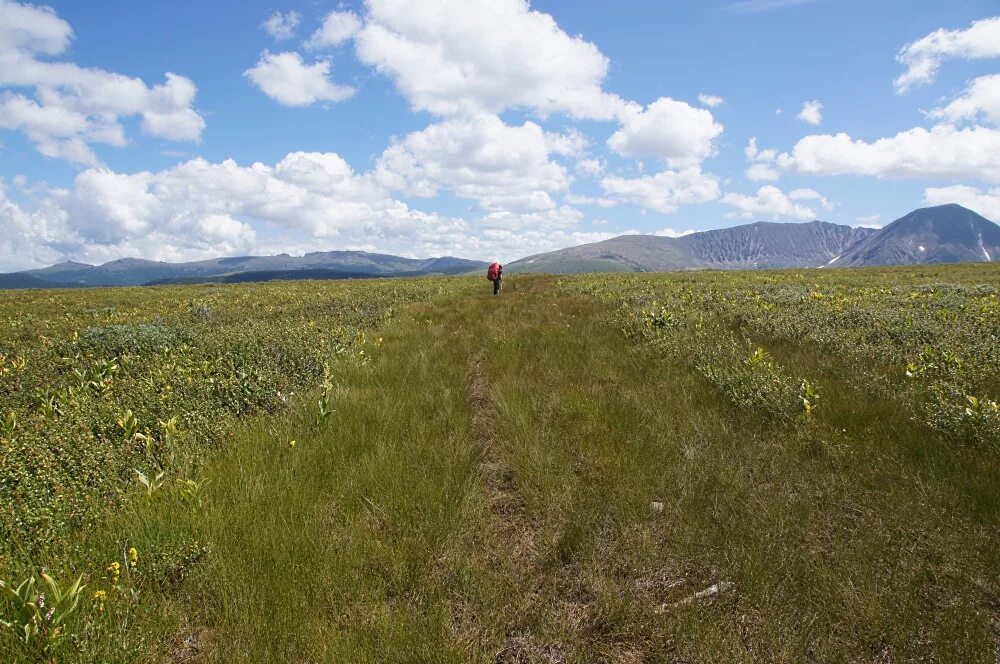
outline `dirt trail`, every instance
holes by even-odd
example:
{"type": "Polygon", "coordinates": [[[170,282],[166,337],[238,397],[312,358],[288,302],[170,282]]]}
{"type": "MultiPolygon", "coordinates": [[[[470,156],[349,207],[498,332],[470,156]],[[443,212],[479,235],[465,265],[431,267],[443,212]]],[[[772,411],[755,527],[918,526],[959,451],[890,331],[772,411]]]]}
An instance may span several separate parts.
{"type": "MultiPolygon", "coordinates": [[[[523,501],[517,493],[513,469],[505,462],[498,449],[496,409],[492,401],[482,353],[478,353],[470,362],[469,398],[472,411],[471,428],[476,446],[482,452],[479,468],[484,486],[484,491],[492,517],[491,525],[507,548],[506,557],[523,579],[536,586],[542,585],[536,563],[535,533],[525,514],[523,501]]],[[[564,662],[563,650],[559,645],[538,643],[532,635],[515,631],[509,635],[503,647],[494,657],[495,664],[510,664],[526,662],[564,662]]]]}
{"type": "Polygon", "coordinates": [[[497,449],[496,410],[490,396],[488,383],[483,364],[484,360],[481,354],[474,357],[470,365],[469,397],[472,411],[471,428],[476,446],[481,451],[482,459],[479,466],[484,482],[491,512],[495,515],[496,525],[503,533],[518,560],[530,563],[534,556],[534,544],[530,526],[525,518],[523,503],[517,493],[513,470],[504,462],[497,449]]]}
{"type": "MultiPolygon", "coordinates": [[[[556,403],[564,396],[554,393],[546,396],[543,384],[534,385],[534,379],[552,369],[543,352],[531,373],[518,371],[516,376],[506,375],[513,352],[516,365],[524,361],[515,349],[529,349],[551,336],[559,346],[568,346],[575,355],[587,344],[579,339],[573,323],[572,303],[555,296],[556,285],[547,280],[532,281],[526,297],[511,296],[511,301],[499,303],[496,326],[500,331],[468,360],[468,393],[471,410],[471,433],[481,456],[479,467],[485,496],[491,513],[490,526],[505,549],[503,556],[510,569],[519,576],[522,592],[520,612],[509,628],[503,647],[492,660],[499,664],[527,662],[555,662],[578,661],[583,643],[589,653],[601,653],[601,661],[636,661],[637,653],[615,636],[602,633],[593,607],[595,594],[589,587],[578,560],[553,554],[552,515],[544,513],[545,507],[527,505],[515,464],[523,463],[525,450],[517,450],[503,436],[505,424],[495,399],[504,398],[515,384],[517,393],[552,397],[556,403]],[[539,335],[541,325],[547,334],[539,335]]],[[[554,470],[572,485],[587,481],[580,475],[588,466],[586,458],[576,457],[554,470]]],[[[580,365],[570,381],[581,386],[590,380],[587,365],[580,365]]],[[[541,429],[552,424],[544,419],[536,423],[541,429]]],[[[558,348],[550,359],[554,359],[566,348],[558,348]]],[[[519,472],[533,472],[523,466],[519,472]]]]}

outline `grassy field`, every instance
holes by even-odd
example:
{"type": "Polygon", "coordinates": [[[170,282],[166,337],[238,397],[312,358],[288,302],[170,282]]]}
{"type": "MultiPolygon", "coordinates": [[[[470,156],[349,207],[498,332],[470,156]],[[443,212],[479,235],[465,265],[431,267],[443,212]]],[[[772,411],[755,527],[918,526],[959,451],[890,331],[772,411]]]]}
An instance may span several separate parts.
{"type": "Polygon", "coordinates": [[[7,545],[0,553],[0,578],[12,585],[34,575],[47,606],[5,598],[0,659],[15,661],[573,662],[898,661],[995,662],[1000,658],[1000,361],[1000,271],[990,265],[911,269],[510,278],[498,299],[482,278],[2,294],[0,418],[7,414],[0,488],[7,545]],[[44,568],[64,588],[81,574],[86,588],[61,602],[39,575],[44,568]]]}

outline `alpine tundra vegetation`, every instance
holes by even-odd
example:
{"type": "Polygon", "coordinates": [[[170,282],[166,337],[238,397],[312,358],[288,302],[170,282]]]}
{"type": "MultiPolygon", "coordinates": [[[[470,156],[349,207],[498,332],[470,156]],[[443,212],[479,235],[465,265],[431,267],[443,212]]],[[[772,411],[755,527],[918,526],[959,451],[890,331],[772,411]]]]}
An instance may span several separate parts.
{"type": "Polygon", "coordinates": [[[0,525],[3,529],[0,653],[11,661],[625,661],[896,660],[993,661],[998,641],[1000,411],[998,267],[970,265],[879,269],[512,277],[502,297],[492,298],[479,277],[6,292],[2,295],[0,525]]]}

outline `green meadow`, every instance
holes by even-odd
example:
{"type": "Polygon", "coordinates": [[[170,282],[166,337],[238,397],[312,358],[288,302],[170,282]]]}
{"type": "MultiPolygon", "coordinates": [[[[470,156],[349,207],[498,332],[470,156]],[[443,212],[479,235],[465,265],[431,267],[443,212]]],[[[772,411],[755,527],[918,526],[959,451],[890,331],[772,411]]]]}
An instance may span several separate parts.
{"type": "Polygon", "coordinates": [[[0,661],[109,662],[997,662],[1000,640],[1000,268],[990,265],[874,269],[507,277],[500,297],[482,277],[6,292],[0,294],[0,661]]]}

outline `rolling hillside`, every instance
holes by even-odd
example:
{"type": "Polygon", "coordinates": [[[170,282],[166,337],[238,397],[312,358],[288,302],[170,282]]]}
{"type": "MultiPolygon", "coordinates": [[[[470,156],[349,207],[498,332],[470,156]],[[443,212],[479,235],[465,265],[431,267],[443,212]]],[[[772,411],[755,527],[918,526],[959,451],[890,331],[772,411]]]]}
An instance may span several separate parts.
{"type": "Polygon", "coordinates": [[[391,276],[453,275],[466,273],[486,266],[484,262],[451,257],[416,259],[357,251],[311,252],[299,258],[288,255],[229,257],[182,263],[171,263],[131,258],[121,259],[95,266],[74,262],[65,262],[48,267],[0,276],[0,288],[16,288],[67,286],[134,286],[150,284],[257,281],[277,279],[323,278],[328,279],[391,276]]]}

